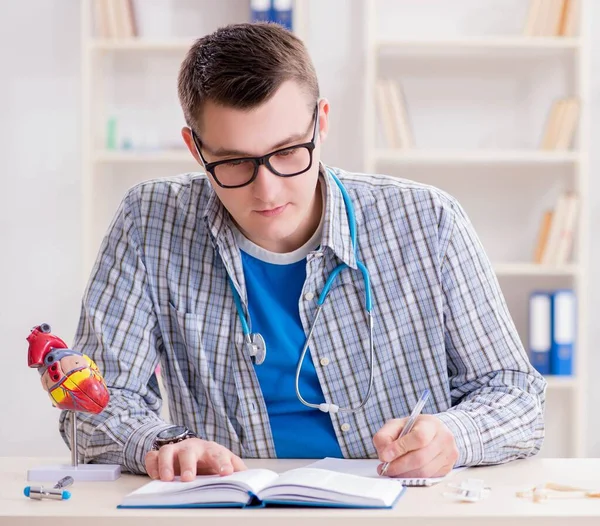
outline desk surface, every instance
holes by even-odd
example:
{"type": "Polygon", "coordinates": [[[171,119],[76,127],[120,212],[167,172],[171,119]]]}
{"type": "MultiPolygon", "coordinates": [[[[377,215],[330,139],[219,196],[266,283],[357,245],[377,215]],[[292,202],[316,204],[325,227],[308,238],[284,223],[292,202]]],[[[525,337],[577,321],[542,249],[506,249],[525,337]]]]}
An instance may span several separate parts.
{"type": "MultiPolygon", "coordinates": [[[[441,495],[448,490],[445,483],[427,488],[409,488],[393,510],[338,510],[322,508],[283,508],[250,510],[232,509],[154,510],[122,510],[115,508],[123,496],[149,481],[147,477],[124,474],[116,482],[77,482],[71,487],[72,497],[69,501],[33,500],[23,497],[27,469],[37,465],[56,463],[56,459],[22,458],[0,457],[0,525],[94,526],[99,524],[145,526],[178,524],[177,526],[205,524],[210,521],[221,526],[239,526],[242,520],[244,526],[304,525],[311,520],[311,525],[346,526],[358,524],[430,525],[463,526],[483,524],[493,526],[505,525],[550,526],[561,524],[573,526],[600,524],[600,499],[582,499],[554,500],[538,503],[516,497],[514,492],[548,482],[571,484],[593,489],[600,489],[600,459],[529,459],[498,466],[473,468],[454,474],[450,480],[456,483],[468,478],[481,478],[492,490],[486,501],[471,504],[455,502],[441,495]]],[[[282,471],[310,463],[303,460],[280,460],[256,461],[249,460],[246,465],[282,471]]]]}

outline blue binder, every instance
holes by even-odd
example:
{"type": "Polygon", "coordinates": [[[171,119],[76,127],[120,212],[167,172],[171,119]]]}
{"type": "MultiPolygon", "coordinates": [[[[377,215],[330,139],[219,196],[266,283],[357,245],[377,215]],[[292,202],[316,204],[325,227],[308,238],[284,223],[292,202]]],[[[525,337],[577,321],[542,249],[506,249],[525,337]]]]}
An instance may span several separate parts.
{"type": "Polygon", "coordinates": [[[529,354],[531,363],[538,372],[545,375],[550,374],[551,370],[551,321],[552,297],[549,292],[541,291],[535,291],[531,293],[529,300],[529,313],[528,326],[529,354]]]}
{"type": "Polygon", "coordinates": [[[273,21],[273,15],[272,10],[271,0],[250,0],[251,18],[251,22],[269,22],[273,21]]]}
{"type": "Polygon", "coordinates": [[[282,26],[291,31],[293,24],[293,0],[273,0],[273,20],[282,26]]]}
{"type": "Polygon", "coordinates": [[[574,291],[570,289],[556,290],[552,296],[552,339],[550,356],[551,370],[551,374],[567,376],[573,374],[573,358],[576,330],[576,299],[574,291]]]}

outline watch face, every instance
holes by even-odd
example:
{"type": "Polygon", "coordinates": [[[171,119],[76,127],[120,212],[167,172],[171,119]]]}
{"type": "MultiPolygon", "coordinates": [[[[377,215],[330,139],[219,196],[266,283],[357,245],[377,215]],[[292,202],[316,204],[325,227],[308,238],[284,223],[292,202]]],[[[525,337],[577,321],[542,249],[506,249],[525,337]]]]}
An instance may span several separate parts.
{"type": "Polygon", "coordinates": [[[184,426],[174,426],[161,431],[156,437],[160,440],[169,440],[174,439],[182,435],[188,431],[184,426]]]}

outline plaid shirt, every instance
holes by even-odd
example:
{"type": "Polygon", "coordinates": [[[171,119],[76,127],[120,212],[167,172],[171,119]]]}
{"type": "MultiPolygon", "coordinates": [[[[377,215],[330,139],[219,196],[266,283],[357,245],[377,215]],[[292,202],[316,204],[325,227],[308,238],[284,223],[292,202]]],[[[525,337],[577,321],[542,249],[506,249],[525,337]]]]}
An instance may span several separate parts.
{"type": "MultiPolygon", "coordinates": [[[[172,420],[246,458],[272,458],[276,456],[266,405],[249,354],[244,350],[242,329],[227,280],[229,274],[246,309],[247,299],[242,264],[229,216],[203,174],[190,174],[142,183],[128,191],[104,239],[84,297],[82,312],[73,348],[94,358],[112,394],[109,404],[100,415],[81,415],[77,440],[85,461],[118,463],[131,472],[145,473],[144,458],[158,432],[169,425],[158,417],[162,401],[154,372],[160,361],[172,420]]],[[[344,184],[355,207],[359,257],[370,271],[373,299],[375,360],[373,392],[364,409],[355,414],[339,413],[330,415],[340,448],[346,458],[376,458],[373,436],[388,419],[406,417],[426,387],[432,392],[423,412],[437,415],[454,434],[460,455],[457,465],[493,464],[538,453],[544,437],[543,413],[546,382],[530,365],[504,301],[494,271],[463,209],[451,196],[434,187],[380,175],[352,174],[333,168],[344,184]]],[[[326,196],[321,246],[307,256],[306,279],[298,307],[306,334],[312,322],[318,296],[330,272],[342,261],[350,267],[338,276],[313,335],[309,358],[313,360],[325,400],[343,407],[357,406],[366,392],[369,378],[369,337],[362,276],[357,269],[342,194],[332,178],[322,171],[326,196]]],[[[68,443],[68,413],[61,414],[61,434],[68,443]]]]}

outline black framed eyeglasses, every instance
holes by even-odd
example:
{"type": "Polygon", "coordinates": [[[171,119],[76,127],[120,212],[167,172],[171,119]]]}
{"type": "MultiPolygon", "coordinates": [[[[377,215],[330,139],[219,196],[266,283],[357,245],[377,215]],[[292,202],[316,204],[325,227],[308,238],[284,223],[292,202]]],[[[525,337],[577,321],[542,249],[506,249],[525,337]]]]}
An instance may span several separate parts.
{"type": "Polygon", "coordinates": [[[240,188],[253,182],[257,178],[259,166],[264,165],[274,174],[281,177],[291,177],[299,175],[309,170],[312,165],[313,152],[316,146],[315,142],[318,124],[318,103],[313,114],[314,124],[313,135],[309,142],[279,149],[260,157],[245,157],[222,160],[210,163],[206,161],[201,152],[201,143],[195,132],[191,129],[191,134],[198,153],[202,160],[205,168],[211,175],[219,186],[223,188],[240,188]]]}

